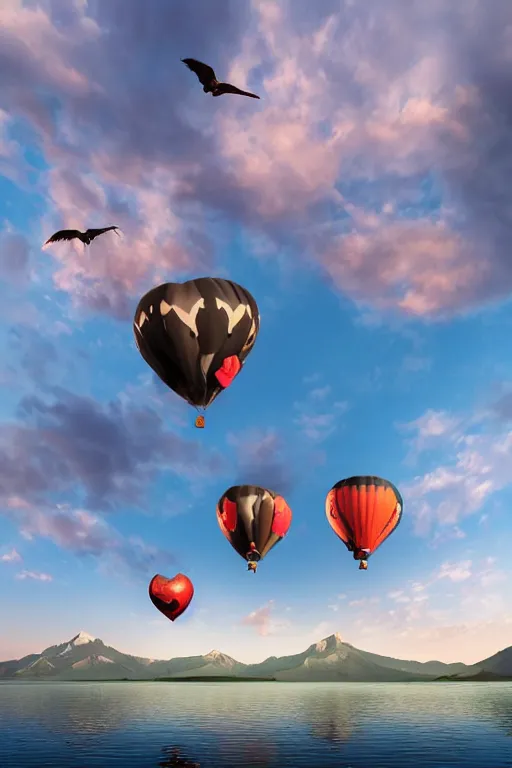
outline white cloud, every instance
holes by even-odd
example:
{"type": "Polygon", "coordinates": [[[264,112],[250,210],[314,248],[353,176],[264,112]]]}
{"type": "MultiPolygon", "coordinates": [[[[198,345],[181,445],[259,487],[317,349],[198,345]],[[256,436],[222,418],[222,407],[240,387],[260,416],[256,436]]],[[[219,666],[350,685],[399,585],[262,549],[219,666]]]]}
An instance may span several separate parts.
{"type": "Polygon", "coordinates": [[[403,590],[391,591],[393,592],[388,593],[388,597],[392,600],[397,603],[409,603],[411,600],[411,598],[405,594],[403,590]]]}
{"type": "Polygon", "coordinates": [[[411,582],[387,593],[388,604],[383,604],[351,621],[348,641],[357,647],[393,657],[425,661],[436,658],[445,661],[477,662],[512,643],[512,599],[507,588],[510,575],[498,567],[498,561],[492,556],[474,562],[468,559],[443,563],[424,581],[411,582]],[[450,588],[443,586],[448,580],[450,588]],[[493,592],[489,591],[490,586],[495,588],[493,592]]]}
{"type": "Polygon", "coordinates": [[[25,570],[16,575],[16,579],[23,580],[27,579],[45,582],[49,582],[53,581],[53,577],[50,574],[25,570]]]}
{"type": "Polygon", "coordinates": [[[341,416],[345,414],[349,407],[348,402],[329,397],[332,393],[332,387],[328,385],[321,385],[319,376],[305,378],[303,382],[314,385],[303,400],[297,401],[293,404],[295,415],[294,422],[303,434],[312,441],[317,442],[323,441],[337,430],[341,416]]]}
{"type": "Polygon", "coordinates": [[[19,562],[22,560],[21,556],[14,547],[11,551],[0,556],[0,562],[19,562]]]}
{"type": "Polygon", "coordinates": [[[458,526],[456,525],[449,528],[445,528],[441,530],[436,531],[434,535],[431,543],[433,547],[440,545],[452,540],[460,540],[466,538],[466,533],[458,526]]]}
{"type": "Polygon", "coordinates": [[[453,437],[456,429],[460,423],[460,420],[449,416],[445,411],[428,410],[425,414],[409,424],[408,427],[417,431],[417,438],[424,440],[449,436],[453,437]]]}
{"type": "Polygon", "coordinates": [[[397,426],[401,431],[412,434],[408,441],[410,450],[407,460],[412,461],[417,459],[419,455],[425,451],[445,446],[447,442],[453,442],[459,436],[461,420],[449,415],[446,411],[429,409],[417,419],[397,426]]]}
{"type": "Polygon", "coordinates": [[[311,399],[316,400],[324,400],[330,393],[332,389],[330,385],[327,386],[316,388],[311,391],[310,394],[311,399]]]}
{"type": "Polygon", "coordinates": [[[361,607],[367,605],[374,605],[380,602],[380,597],[366,597],[359,599],[353,600],[348,603],[349,607],[361,607]]]}
{"type": "Polygon", "coordinates": [[[469,579],[472,575],[472,561],[468,560],[457,563],[451,563],[447,562],[442,564],[439,570],[437,577],[438,579],[442,579],[446,578],[454,582],[460,582],[469,579]]]}
{"type": "Polygon", "coordinates": [[[412,442],[416,450],[424,450],[434,439],[445,451],[446,459],[422,475],[415,477],[413,481],[402,486],[403,493],[415,518],[416,532],[420,535],[428,535],[434,527],[435,536],[440,532],[436,529],[452,527],[452,537],[462,538],[464,534],[457,525],[463,518],[481,511],[484,504],[493,494],[504,489],[512,483],[510,468],[512,461],[512,431],[496,432],[496,424],[487,416],[480,414],[464,422],[462,418],[451,417],[444,412],[427,411],[423,416],[405,427],[416,432],[412,442]]]}

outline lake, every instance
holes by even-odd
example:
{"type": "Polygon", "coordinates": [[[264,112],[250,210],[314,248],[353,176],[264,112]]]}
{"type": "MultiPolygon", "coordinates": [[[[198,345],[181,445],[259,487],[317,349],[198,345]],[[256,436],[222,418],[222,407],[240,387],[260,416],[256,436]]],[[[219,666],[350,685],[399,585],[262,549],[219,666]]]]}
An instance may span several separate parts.
{"type": "Polygon", "coordinates": [[[305,768],[452,768],[512,768],[512,683],[330,684],[258,683],[162,683],[146,682],[92,683],[4,682],[0,684],[0,767],[5,768],[61,768],[92,768],[97,767],[149,768],[198,765],[202,768],[305,768]]]}

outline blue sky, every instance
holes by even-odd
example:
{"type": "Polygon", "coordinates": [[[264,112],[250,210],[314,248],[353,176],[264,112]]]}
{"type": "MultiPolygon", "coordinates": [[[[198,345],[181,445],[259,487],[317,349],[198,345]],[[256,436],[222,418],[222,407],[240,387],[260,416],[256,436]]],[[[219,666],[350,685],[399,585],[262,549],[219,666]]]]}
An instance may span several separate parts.
{"type": "Polygon", "coordinates": [[[215,647],[244,662],[297,652],[334,631],[362,649],[403,658],[477,661],[512,643],[506,543],[512,532],[509,512],[512,436],[510,275],[506,227],[510,222],[508,107],[501,97],[512,13],[506,3],[474,4],[471,24],[456,12],[419,4],[322,2],[314,12],[304,4],[263,2],[223,4],[208,34],[182,2],[171,22],[165,2],[147,2],[147,26],[140,26],[133,2],[123,3],[123,18],[111,7],[48,0],[38,4],[9,0],[0,12],[0,260],[2,308],[0,390],[0,658],[18,657],[68,639],[82,629],[123,651],[155,658],[205,653],[215,647]],[[207,411],[205,431],[194,430],[195,412],[157,381],[136,350],[130,321],[140,296],[157,283],[204,275],[228,276],[250,290],[261,309],[261,330],[241,376],[207,411]],[[362,572],[325,521],[324,498],[334,482],[354,474],[378,474],[398,485],[404,499],[403,521],[362,572]],[[290,532],[252,576],[216,525],[215,502],[230,484],[258,482],[283,493],[294,513],[290,532]],[[157,613],[147,597],[148,580],[157,572],[171,576],[181,570],[191,578],[197,591],[188,612],[172,625],[157,613]],[[225,78],[260,93],[262,102],[206,95],[179,60],[187,55],[205,59],[225,78]],[[86,250],[64,243],[42,252],[41,243],[59,226],[103,226],[119,224],[123,238],[109,234],[86,250]],[[483,25],[494,38],[488,48],[472,30],[483,25]]]}

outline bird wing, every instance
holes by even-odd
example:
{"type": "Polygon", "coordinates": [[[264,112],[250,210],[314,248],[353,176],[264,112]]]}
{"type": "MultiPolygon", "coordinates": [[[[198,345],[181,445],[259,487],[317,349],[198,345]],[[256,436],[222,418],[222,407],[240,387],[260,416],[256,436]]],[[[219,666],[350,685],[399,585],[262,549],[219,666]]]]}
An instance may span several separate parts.
{"type": "Polygon", "coordinates": [[[212,81],[216,81],[216,76],[213,68],[197,60],[190,58],[182,59],[182,61],[190,70],[196,74],[201,84],[206,86],[212,83],[212,81]]]}
{"type": "Polygon", "coordinates": [[[104,233],[108,231],[115,230],[117,235],[117,230],[120,229],[116,226],[111,226],[107,227],[98,229],[87,229],[86,234],[92,239],[93,239],[104,233]]]}
{"type": "Polygon", "coordinates": [[[228,83],[219,83],[217,87],[218,90],[223,93],[228,93],[247,96],[253,98],[260,99],[260,97],[253,93],[241,90],[235,86],[228,83]]]}
{"type": "Polygon", "coordinates": [[[68,241],[75,238],[80,236],[82,233],[77,230],[60,230],[55,233],[46,241],[44,245],[55,242],[64,241],[68,241]]]}

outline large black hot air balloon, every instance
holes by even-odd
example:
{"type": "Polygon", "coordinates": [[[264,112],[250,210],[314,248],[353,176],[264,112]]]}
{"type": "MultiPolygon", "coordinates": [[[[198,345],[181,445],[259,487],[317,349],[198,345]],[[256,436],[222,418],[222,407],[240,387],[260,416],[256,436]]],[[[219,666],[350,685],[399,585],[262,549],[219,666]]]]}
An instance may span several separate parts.
{"type": "Polygon", "coordinates": [[[258,307],[253,297],[246,289],[231,281],[218,278],[204,277],[182,283],[167,283],[154,288],[143,296],[136,309],[134,320],[134,333],[137,346],[143,358],[165,384],[197,409],[206,409],[220,393],[229,386],[242,367],[255,342],[259,329],[260,319],[258,307]]]}
{"type": "Polygon", "coordinates": [[[367,560],[395,529],[401,520],[403,505],[403,500],[397,488],[389,481],[376,476],[353,476],[337,483],[328,493],[325,508],[328,522],[336,534],[353,554],[353,558],[360,561],[360,570],[367,570],[367,560]]]}
{"type": "Polygon", "coordinates": [[[217,519],[222,532],[237,553],[248,562],[248,570],[256,572],[257,564],[286,534],[291,524],[292,512],[283,497],[270,490],[255,485],[243,485],[229,488],[221,497],[217,505],[217,519]]]}

